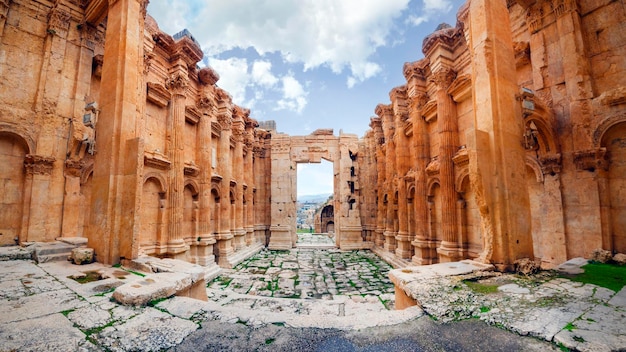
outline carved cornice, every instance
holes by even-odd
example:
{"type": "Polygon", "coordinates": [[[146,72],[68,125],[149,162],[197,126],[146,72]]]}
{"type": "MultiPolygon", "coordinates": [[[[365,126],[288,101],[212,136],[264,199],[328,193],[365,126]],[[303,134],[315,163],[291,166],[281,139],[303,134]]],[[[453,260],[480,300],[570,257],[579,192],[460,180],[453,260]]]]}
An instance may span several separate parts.
{"type": "Polygon", "coordinates": [[[428,71],[429,59],[423,59],[418,61],[412,62],[408,62],[403,65],[403,74],[408,83],[412,78],[423,79],[427,76],[428,71]]]}
{"type": "Polygon", "coordinates": [[[52,171],[55,158],[37,155],[27,154],[24,161],[24,165],[27,174],[50,175],[52,171]]]}
{"type": "Polygon", "coordinates": [[[52,34],[56,34],[62,36],[61,33],[66,34],[69,28],[71,15],[69,13],[57,7],[53,7],[50,11],[48,15],[48,25],[47,29],[48,33],[52,34]]]}
{"type": "Polygon", "coordinates": [[[452,158],[453,163],[457,166],[459,167],[463,167],[468,165],[469,163],[469,158],[467,149],[463,145],[455,154],[452,158]]]}
{"type": "Polygon", "coordinates": [[[170,76],[166,81],[165,86],[169,91],[176,95],[180,95],[184,96],[187,88],[189,79],[187,74],[183,74],[181,71],[177,71],[170,76]]]}
{"type": "Polygon", "coordinates": [[[166,156],[162,154],[157,151],[151,152],[144,152],[144,164],[147,166],[163,170],[169,170],[171,166],[171,162],[167,158],[166,156]]]}
{"type": "Polygon", "coordinates": [[[144,57],[143,63],[144,65],[143,72],[145,76],[150,70],[152,62],[155,56],[155,54],[151,52],[144,52],[143,59],[144,57]]]}
{"type": "Polygon", "coordinates": [[[434,100],[431,100],[423,106],[422,111],[422,116],[423,116],[426,123],[430,123],[437,120],[437,101],[433,99],[434,100]]]}
{"type": "Polygon", "coordinates": [[[425,38],[422,45],[422,51],[427,57],[429,53],[436,45],[441,45],[449,51],[453,51],[462,42],[463,34],[460,28],[445,28],[436,31],[425,38]]]}
{"type": "Polygon", "coordinates": [[[608,160],[607,150],[604,147],[602,148],[574,152],[574,162],[576,166],[577,170],[581,170],[594,171],[597,169],[608,170],[609,163],[608,160]]]}
{"type": "Polygon", "coordinates": [[[198,176],[200,170],[198,166],[192,163],[185,163],[184,166],[184,174],[188,176],[198,176]]]}
{"type": "Polygon", "coordinates": [[[201,83],[205,85],[209,85],[211,86],[215,84],[219,81],[220,77],[218,73],[213,69],[210,67],[205,67],[198,71],[198,78],[201,83]]]}
{"type": "Polygon", "coordinates": [[[216,121],[212,121],[211,124],[211,133],[213,138],[219,138],[221,133],[221,127],[220,123],[216,121]]]}
{"type": "Polygon", "coordinates": [[[462,75],[457,77],[451,84],[447,91],[451,95],[453,100],[458,103],[466,100],[472,97],[472,84],[470,75],[466,74],[467,75],[462,75]]]}
{"type": "Polygon", "coordinates": [[[149,82],[147,84],[147,100],[155,104],[160,107],[166,107],[171,99],[171,95],[169,91],[162,85],[157,83],[149,82]]]}
{"type": "Polygon", "coordinates": [[[380,104],[378,104],[375,109],[375,114],[379,116],[382,119],[388,118],[392,116],[393,116],[393,111],[390,105],[380,104]]]}
{"type": "Polygon", "coordinates": [[[88,23],[83,23],[80,25],[82,41],[81,45],[90,49],[93,50],[97,47],[104,47],[104,34],[98,30],[98,28],[88,23]]]}
{"type": "Polygon", "coordinates": [[[440,161],[439,163],[438,157],[434,157],[429,163],[426,168],[425,170],[427,174],[427,175],[432,176],[439,174],[440,166],[440,161]]]}
{"type": "Polygon", "coordinates": [[[186,106],[185,109],[185,117],[186,121],[194,125],[196,125],[200,120],[202,116],[202,114],[196,107],[192,106],[186,106]]]}

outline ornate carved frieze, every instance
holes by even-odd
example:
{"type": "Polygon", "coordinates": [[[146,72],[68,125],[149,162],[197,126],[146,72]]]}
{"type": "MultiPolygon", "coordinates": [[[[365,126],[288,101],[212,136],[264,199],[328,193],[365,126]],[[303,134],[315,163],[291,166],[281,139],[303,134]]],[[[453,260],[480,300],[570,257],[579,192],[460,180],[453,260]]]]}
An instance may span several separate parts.
{"type": "Polygon", "coordinates": [[[155,104],[160,107],[166,107],[169,103],[171,96],[170,92],[162,85],[157,83],[149,82],[147,84],[147,100],[155,104]]]}
{"type": "Polygon", "coordinates": [[[560,17],[571,12],[578,11],[578,5],[576,0],[557,0],[555,5],[554,8],[554,12],[557,17],[560,17]]]}
{"type": "Polygon", "coordinates": [[[543,23],[544,11],[541,5],[535,5],[530,7],[527,11],[527,22],[531,33],[535,33],[539,31],[543,27],[543,23]]]}
{"type": "Polygon", "coordinates": [[[82,172],[85,165],[85,162],[82,160],[67,159],[65,162],[65,167],[64,171],[66,176],[79,177],[81,177],[82,172]]]}
{"type": "Polygon", "coordinates": [[[581,170],[594,171],[598,169],[608,170],[609,163],[606,148],[597,148],[599,149],[594,149],[576,152],[574,154],[574,162],[576,166],[577,170],[581,170]]]}
{"type": "Polygon", "coordinates": [[[58,35],[62,37],[66,36],[69,28],[71,15],[69,13],[57,7],[53,7],[50,11],[48,15],[48,26],[47,30],[49,34],[58,35]]]}
{"type": "Polygon", "coordinates": [[[27,174],[50,175],[52,171],[55,159],[56,158],[29,154],[25,156],[24,164],[27,174]]]}

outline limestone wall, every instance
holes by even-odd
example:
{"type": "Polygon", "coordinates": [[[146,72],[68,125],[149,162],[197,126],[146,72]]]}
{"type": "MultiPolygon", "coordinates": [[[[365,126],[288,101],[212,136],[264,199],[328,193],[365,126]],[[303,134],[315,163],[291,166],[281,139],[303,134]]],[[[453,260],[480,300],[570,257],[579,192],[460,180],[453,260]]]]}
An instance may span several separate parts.
{"type": "Polygon", "coordinates": [[[441,27],[423,41],[424,59],[404,65],[407,83],[390,91],[391,105],[379,105],[365,138],[368,153],[376,156],[376,164],[367,166],[377,172],[378,202],[375,243],[387,253],[422,264],[465,258],[474,258],[495,263],[501,268],[510,268],[515,260],[524,256],[538,258],[544,267],[551,267],[569,258],[589,255],[595,247],[624,252],[625,219],[623,134],[626,130],[624,71],[624,8],[621,3],[608,1],[510,1],[506,3],[472,0],[459,9],[456,27],[441,27]]]}

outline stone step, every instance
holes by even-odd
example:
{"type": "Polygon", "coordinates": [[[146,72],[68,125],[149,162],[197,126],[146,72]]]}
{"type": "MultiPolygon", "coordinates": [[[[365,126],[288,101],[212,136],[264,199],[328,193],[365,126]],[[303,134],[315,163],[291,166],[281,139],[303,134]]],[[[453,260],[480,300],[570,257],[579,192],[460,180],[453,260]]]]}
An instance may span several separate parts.
{"type": "Polygon", "coordinates": [[[60,261],[67,260],[68,256],[70,256],[72,250],[78,246],[62,242],[48,242],[46,243],[38,243],[34,245],[34,260],[39,263],[49,262],[54,261],[60,261]]]}
{"type": "Polygon", "coordinates": [[[41,255],[36,257],[36,262],[40,264],[40,263],[55,262],[63,261],[67,261],[69,256],[71,255],[71,251],[67,253],[61,253],[45,255],[41,255]]]}
{"type": "Polygon", "coordinates": [[[6,246],[4,247],[0,247],[0,261],[17,260],[31,260],[33,255],[32,247],[10,246],[6,246]]]}

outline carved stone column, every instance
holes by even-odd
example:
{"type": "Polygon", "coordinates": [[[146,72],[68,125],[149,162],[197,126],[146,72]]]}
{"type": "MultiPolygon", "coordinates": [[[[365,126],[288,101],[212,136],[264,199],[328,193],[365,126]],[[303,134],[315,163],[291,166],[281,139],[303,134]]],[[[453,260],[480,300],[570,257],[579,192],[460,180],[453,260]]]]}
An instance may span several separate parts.
{"type": "Polygon", "coordinates": [[[166,82],[166,87],[172,94],[171,107],[171,111],[167,121],[167,155],[171,163],[171,167],[169,173],[169,178],[170,184],[168,198],[168,208],[169,212],[168,223],[168,254],[175,256],[188,250],[189,249],[184,240],[184,236],[182,230],[184,203],[184,134],[185,122],[186,90],[188,83],[187,75],[184,69],[178,68],[170,77],[166,82]]]}
{"type": "Polygon", "coordinates": [[[412,244],[414,247],[415,253],[412,262],[418,265],[425,265],[433,263],[433,251],[436,246],[436,242],[432,239],[428,238],[429,230],[429,210],[427,192],[427,179],[426,168],[430,160],[430,150],[428,130],[426,123],[422,116],[422,109],[427,102],[428,98],[425,92],[417,92],[412,99],[412,105],[410,110],[411,118],[413,122],[413,145],[416,157],[415,162],[415,194],[414,198],[415,218],[416,229],[415,230],[415,238],[412,244]]]}
{"type": "Polygon", "coordinates": [[[394,178],[395,187],[398,193],[397,215],[398,227],[398,232],[395,237],[398,244],[394,254],[403,259],[408,259],[412,257],[413,248],[410,244],[411,240],[408,230],[408,216],[407,191],[406,182],[404,178],[411,166],[410,153],[410,148],[405,147],[410,143],[405,133],[405,122],[408,118],[408,112],[406,98],[406,87],[402,86],[393,89],[390,94],[394,115],[394,124],[396,131],[393,137],[395,146],[401,146],[395,149],[395,168],[396,174],[394,178]]]}
{"type": "Polygon", "coordinates": [[[466,135],[469,163],[469,173],[480,215],[483,240],[483,251],[477,260],[494,263],[500,270],[512,269],[514,261],[520,258],[533,258],[533,252],[529,198],[526,183],[525,151],[520,141],[524,129],[523,122],[515,97],[519,90],[517,80],[515,62],[511,32],[502,28],[510,28],[509,13],[505,2],[486,0],[472,0],[469,6],[469,25],[471,42],[469,46],[471,58],[475,129],[466,135]]]}
{"type": "Polygon", "coordinates": [[[442,68],[433,74],[432,79],[436,85],[437,113],[437,123],[439,138],[440,185],[441,189],[442,212],[441,227],[443,240],[437,251],[442,262],[457,261],[462,254],[457,235],[457,218],[456,203],[458,196],[455,189],[454,174],[454,164],[452,159],[458,148],[458,131],[456,111],[456,106],[451,96],[446,91],[456,76],[455,72],[447,68],[442,68]]]}
{"type": "Polygon", "coordinates": [[[393,112],[389,106],[382,105],[378,105],[376,112],[381,117],[383,130],[385,141],[385,179],[384,186],[386,198],[386,208],[384,234],[385,239],[384,248],[390,252],[395,252],[396,246],[396,242],[395,237],[397,233],[395,224],[397,220],[396,213],[395,193],[396,189],[394,180],[395,176],[395,146],[393,138],[395,132],[395,128],[393,120],[393,112]]]}
{"type": "Polygon", "coordinates": [[[384,188],[385,174],[385,168],[383,147],[384,139],[381,118],[378,117],[371,118],[370,126],[374,132],[376,160],[376,169],[377,181],[376,188],[377,192],[376,199],[377,202],[376,207],[376,224],[374,242],[377,247],[383,247],[385,242],[384,232],[385,226],[385,218],[386,214],[384,211],[385,204],[384,200],[385,192],[384,188]]]}
{"type": "Polygon", "coordinates": [[[244,169],[243,167],[244,157],[243,153],[245,124],[243,120],[245,112],[241,108],[237,107],[237,113],[236,118],[233,122],[233,126],[232,130],[234,142],[234,151],[232,163],[233,165],[233,177],[236,181],[235,203],[234,216],[235,221],[234,226],[234,245],[236,250],[239,250],[245,247],[245,233],[243,219],[244,211],[243,207],[244,189],[244,169]]]}
{"type": "Polygon", "coordinates": [[[52,241],[56,235],[56,231],[50,234],[47,230],[46,222],[50,215],[48,209],[42,206],[38,199],[48,199],[50,195],[51,173],[52,175],[55,158],[45,156],[28,154],[25,157],[24,165],[26,173],[24,188],[24,202],[23,221],[21,231],[22,235],[19,239],[20,242],[27,241],[52,241]]]}
{"type": "Polygon", "coordinates": [[[137,92],[144,87],[139,86],[143,62],[140,60],[144,35],[141,8],[142,2],[137,0],[116,0],[109,5],[101,81],[101,91],[107,93],[100,96],[100,109],[97,138],[108,142],[99,144],[95,157],[91,201],[91,215],[88,238],[90,246],[94,247],[98,260],[106,264],[120,263],[120,259],[132,259],[138,255],[138,244],[135,240],[139,215],[137,211],[140,202],[143,167],[143,141],[140,137],[142,132],[136,129],[138,105],[146,102],[139,102],[137,92]]]}
{"type": "Polygon", "coordinates": [[[218,264],[223,267],[233,267],[229,260],[234,251],[232,244],[233,234],[231,224],[231,211],[230,186],[230,181],[232,177],[231,146],[232,110],[232,105],[225,92],[220,92],[221,100],[219,104],[218,119],[221,129],[220,139],[218,149],[218,156],[217,167],[218,173],[222,176],[221,187],[220,214],[220,218],[219,231],[217,236],[218,264]]]}
{"type": "Polygon", "coordinates": [[[254,176],[253,150],[255,121],[247,120],[244,138],[244,179],[246,187],[244,191],[245,195],[244,212],[244,229],[246,233],[245,238],[246,246],[251,246],[255,241],[254,235],[255,213],[253,198],[254,196],[253,192],[255,184],[253,176],[254,176]]]}
{"type": "Polygon", "coordinates": [[[215,257],[213,253],[213,245],[216,241],[210,230],[211,208],[210,200],[211,196],[211,174],[212,166],[211,153],[212,139],[211,116],[213,112],[213,105],[207,96],[201,95],[196,105],[201,112],[202,116],[198,125],[198,164],[200,165],[199,178],[200,190],[198,218],[198,236],[199,240],[197,246],[196,263],[203,266],[208,266],[215,263],[215,257]]]}

